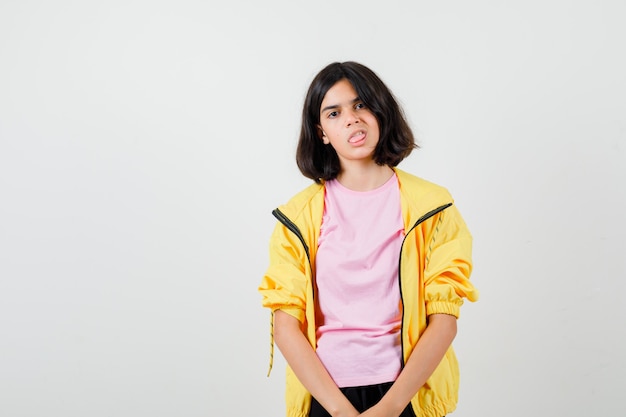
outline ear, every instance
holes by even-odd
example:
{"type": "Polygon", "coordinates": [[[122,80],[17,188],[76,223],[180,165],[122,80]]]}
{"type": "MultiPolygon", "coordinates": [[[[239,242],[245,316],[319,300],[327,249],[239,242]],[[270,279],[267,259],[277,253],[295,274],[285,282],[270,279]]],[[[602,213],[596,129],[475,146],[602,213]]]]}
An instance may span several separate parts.
{"type": "Polygon", "coordinates": [[[318,134],[320,138],[323,142],[326,145],[330,143],[328,138],[320,125],[317,126],[318,130],[318,134]]]}

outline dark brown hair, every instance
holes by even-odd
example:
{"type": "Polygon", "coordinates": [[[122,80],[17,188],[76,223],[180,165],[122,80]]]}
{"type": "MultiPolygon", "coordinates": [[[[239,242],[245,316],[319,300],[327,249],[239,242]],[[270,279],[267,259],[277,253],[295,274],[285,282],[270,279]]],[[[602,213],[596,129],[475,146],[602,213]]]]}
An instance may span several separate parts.
{"type": "Polygon", "coordinates": [[[298,167],[304,176],[312,179],[317,183],[336,178],[340,171],[340,161],[333,147],[322,142],[319,129],[321,104],[326,94],[339,80],[346,79],[351,83],[359,98],[377,119],[380,131],[380,137],[372,159],[378,164],[395,167],[418,146],[402,110],[391,91],[373,71],[361,64],[349,61],[331,63],[320,71],[312,81],[304,101],[301,130],[296,153],[296,159],[298,167]]]}

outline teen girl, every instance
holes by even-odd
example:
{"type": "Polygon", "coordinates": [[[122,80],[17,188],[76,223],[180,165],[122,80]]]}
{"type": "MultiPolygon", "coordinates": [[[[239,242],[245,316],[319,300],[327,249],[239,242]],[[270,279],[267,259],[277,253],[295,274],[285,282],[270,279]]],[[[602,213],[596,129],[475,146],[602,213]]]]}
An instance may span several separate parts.
{"type": "Polygon", "coordinates": [[[273,338],[287,362],[286,389],[287,415],[291,417],[311,417],[328,416],[442,417],[456,408],[459,381],[458,366],[451,344],[456,334],[459,310],[464,298],[475,301],[479,294],[470,282],[472,238],[446,189],[395,168],[416,146],[413,135],[394,96],[378,76],[365,66],[354,62],[328,64],[313,80],[305,99],[297,156],[298,168],[315,182],[272,213],[279,220],[270,240],[270,262],[259,289],[263,297],[263,305],[273,311],[273,338]]]}

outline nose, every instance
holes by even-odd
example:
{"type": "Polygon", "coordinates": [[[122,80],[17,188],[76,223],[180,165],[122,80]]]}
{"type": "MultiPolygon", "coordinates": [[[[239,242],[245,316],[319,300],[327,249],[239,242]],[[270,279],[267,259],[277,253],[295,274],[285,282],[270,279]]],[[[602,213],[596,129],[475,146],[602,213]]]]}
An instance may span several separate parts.
{"type": "Polygon", "coordinates": [[[352,125],[352,124],[359,123],[359,117],[355,109],[350,109],[346,114],[346,126],[348,127],[352,125]]]}

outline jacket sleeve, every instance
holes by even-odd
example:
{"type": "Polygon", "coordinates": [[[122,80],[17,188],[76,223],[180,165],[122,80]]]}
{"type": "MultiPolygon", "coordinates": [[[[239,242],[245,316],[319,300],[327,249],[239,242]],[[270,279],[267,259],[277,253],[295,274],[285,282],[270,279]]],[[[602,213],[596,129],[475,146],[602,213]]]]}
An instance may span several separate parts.
{"type": "Polygon", "coordinates": [[[433,219],[436,223],[426,250],[425,268],[424,275],[426,314],[448,314],[459,318],[460,308],[465,298],[471,301],[477,301],[479,294],[469,279],[472,269],[472,237],[456,207],[453,205],[443,211],[433,219]]]}
{"type": "Polygon", "coordinates": [[[274,311],[280,309],[298,319],[301,323],[305,321],[305,305],[307,286],[307,277],[308,259],[303,245],[297,237],[278,221],[270,239],[269,250],[269,265],[258,289],[262,296],[262,305],[274,311]]]}

